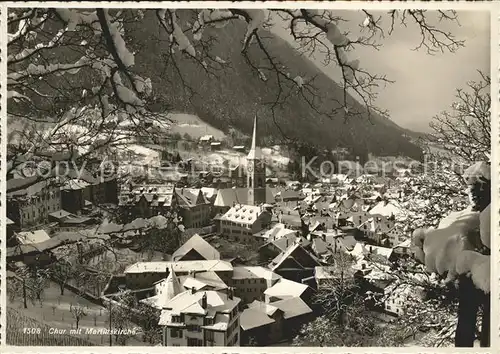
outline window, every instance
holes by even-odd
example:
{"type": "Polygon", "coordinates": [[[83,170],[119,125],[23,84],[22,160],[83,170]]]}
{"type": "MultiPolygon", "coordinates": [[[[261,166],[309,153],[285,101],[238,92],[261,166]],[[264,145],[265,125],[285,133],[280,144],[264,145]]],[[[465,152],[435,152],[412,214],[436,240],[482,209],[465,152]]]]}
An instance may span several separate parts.
{"type": "Polygon", "coordinates": [[[265,284],[265,279],[260,279],[260,283],[262,284],[265,284]]]}
{"type": "Polygon", "coordinates": [[[170,328],[170,336],[173,338],[182,338],[183,336],[183,334],[182,329],[176,329],[172,328],[171,330],[170,328]]]}
{"type": "Polygon", "coordinates": [[[201,332],[201,329],[200,325],[187,325],[187,330],[193,332],[201,332]]]}
{"type": "Polygon", "coordinates": [[[205,330],[205,339],[208,341],[214,341],[214,333],[213,331],[209,331],[205,330]]]}
{"type": "Polygon", "coordinates": [[[199,339],[195,338],[189,338],[188,336],[187,341],[187,346],[203,346],[203,341],[199,339]]]}
{"type": "Polygon", "coordinates": [[[172,322],[177,323],[181,323],[181,316],[172,316],[172,322]]]}

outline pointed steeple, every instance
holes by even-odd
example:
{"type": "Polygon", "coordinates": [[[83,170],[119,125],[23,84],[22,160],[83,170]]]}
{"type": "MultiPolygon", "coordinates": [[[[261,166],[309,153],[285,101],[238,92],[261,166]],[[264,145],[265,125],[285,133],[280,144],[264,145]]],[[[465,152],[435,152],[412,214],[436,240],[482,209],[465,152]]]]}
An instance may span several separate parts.
{"type": "Polygon", "coordinates": [[[257,144],[257,116],[255,113],[254,122],[253,132],[252,139],[252,143],[250,151],[247,157],[247,159],[260,159],[261,155],[260,147],[257,144]]]}
{"type": "Polygon", "coordinates": [[[173,265],[169,265],[169,274],[166,280],[167,285],[166,283],[167,300],[171,299],[180,293],[184,291],[173,269],[173,265]]]}

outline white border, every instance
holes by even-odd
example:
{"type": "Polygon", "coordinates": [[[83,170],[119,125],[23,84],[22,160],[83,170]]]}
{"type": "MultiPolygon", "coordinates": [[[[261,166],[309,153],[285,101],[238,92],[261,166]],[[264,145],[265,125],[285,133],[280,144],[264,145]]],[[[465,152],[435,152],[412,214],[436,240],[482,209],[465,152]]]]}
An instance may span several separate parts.
{"type": "MultiPolygon", "coordinates": [[[[428,348],[414,347],[392,348],[346,348],[338,347],[326,348],[304,347],[233,347],[229,348],[217,347],[210,347],[210,353],[340,353],[449,353],[464,352],[487,353],[500,351],[500,341],[500,240],[498,240],[498,232],[500,224],[499,205],[500,188],[499,184],[500,150],[499,104],[500,44],[500,3],[495,1],[468,2],[462,1],[432,2],[346,1],[324,2],[314,1],[293,1],[281,2],[277,1],[257,2],[244,1],[236,2],[225,1],[159,2],[71,2],[71,6],[64,2],[49,1],[45,2],[18,2],[9,1],[0,3],[0,48],[1,52],[0,73],[0,81],[6,76],[6,17],[8,7],[64,7],[81,8],[104,7],[135,8],[260,8],[294,8],[299,7],[321,9],[369,9],[373,10],[404,9],[412,9],[416,8],[432,10],[443,9],[490,11],[491,70],[492,124],[492,162],[492,217],[491,221],[492,233],[492,257],[496,257],[496,261],[491,261],[491,348],[428,348]]],[[[0,353],[51,353],[55,352],[68,353],[123,353],[125,349],[127,353],[197,353],[206,352],[206,348],[142,347],[88,347],[18,347],[4,345],[6,331],[5,320],[5,311],[1,310],[0,315],[0,353]]],[[[6,85],[0,85],[0,107],[1,129],[0,148],[1,168],[6,166],[6,91],[6,85]]],[[[0,242],[0,247],[5,244],[6,233],[4,227],[6,218],[5,205],[5,178],[2,174],[0,178],[0,227],[2,227],[0,242]]],[[[5,281],[0,282],[0,310],[6,305],[5,281]]],[[[5,279],[6,273],[4,263],[5,253],[2,249],[0,257],[0,279],[5,279]]]]}

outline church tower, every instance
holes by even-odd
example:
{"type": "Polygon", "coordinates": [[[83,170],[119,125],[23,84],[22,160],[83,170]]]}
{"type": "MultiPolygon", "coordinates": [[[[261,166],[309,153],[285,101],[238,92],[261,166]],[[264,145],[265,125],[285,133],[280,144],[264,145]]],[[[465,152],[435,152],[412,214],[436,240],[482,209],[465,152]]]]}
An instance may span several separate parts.
{"type": "Polygon", "coordinates": [[[257,142],[257,117],[255,114],[251,149],[247,157],[247,177],[248,199],[248,205],[259,205],[266,202],[266,166],[257,142]]]}

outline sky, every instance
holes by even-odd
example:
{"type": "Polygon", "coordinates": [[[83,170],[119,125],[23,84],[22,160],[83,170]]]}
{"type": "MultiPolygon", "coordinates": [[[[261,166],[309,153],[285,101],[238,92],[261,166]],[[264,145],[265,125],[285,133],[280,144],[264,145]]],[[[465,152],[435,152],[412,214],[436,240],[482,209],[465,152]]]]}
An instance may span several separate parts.
{"type": "MultiPolygon", "coordinates": [[[[457,11],[459,23],[453,22],[439,22],[435,20],[431,22],[443,30],[451,32],[457,40],[464,40],[466,45],[454,53],[445,52],[429,55],[425,49],[413,50],[420,42],[420,31],[416,25],[405,27],[398,25],[392,35],[379,40],[383,45],[378,51],[372,48],[359,47],[349,55],[360,60],[360,68],[382,75],[395,82],[378,90],[377,106],[388,111],[390,118],[399,125],[412,130],[425,132],[429,130],[429,123],[434,116],[445,110],[449,110],[455,96],[457,88],[465,88],[468,81],[480,79],[477,69],[490,74],[490,17],[488,11],[457,11]]],[[[366,16],[360,11],[339,10],[334,13],[349,21],[340,24],[342,30],[359,34],[359,26],[366,16]]],[[[332,64],[325,68],[320,55],[312,59],[318,67],[335,80],[340,80],[340,71],[332,64]]],[[[283,25],[277,24],[272,31],[293,44],[293,39],[283,25]]],[[[382,28],[387,29],[390,23],[388,14],[382,11],[370,11],[375,17],[382,16],[382,28]]],[[[436,19],[434,12],[430,18],[436,19]]]]}

